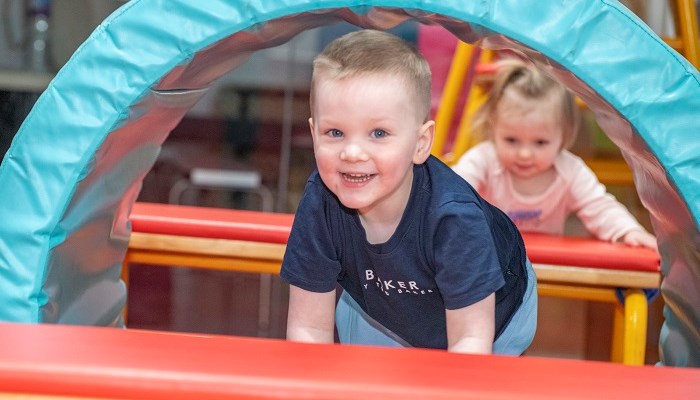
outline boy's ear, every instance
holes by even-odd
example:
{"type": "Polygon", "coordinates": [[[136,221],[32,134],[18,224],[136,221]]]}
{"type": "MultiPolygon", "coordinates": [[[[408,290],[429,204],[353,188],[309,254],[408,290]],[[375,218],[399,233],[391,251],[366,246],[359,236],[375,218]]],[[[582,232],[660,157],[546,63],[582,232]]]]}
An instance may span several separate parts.
{"type": "Polygon", "coordinates": [[[310,131],[312,138],[313,141],[315,141],[314,126],[313,116],[312,118],[311,116],[308,120],[310,131]]]}
{"type": "Polygon", "coordinates": [[[421,164],[425,162],[431,153],[432,146],[434,137],[435,123],[433,120],[429,120],[420,127],[418,139],[417,141],[415,154],[413,160],[414,164],[421,164]]]}

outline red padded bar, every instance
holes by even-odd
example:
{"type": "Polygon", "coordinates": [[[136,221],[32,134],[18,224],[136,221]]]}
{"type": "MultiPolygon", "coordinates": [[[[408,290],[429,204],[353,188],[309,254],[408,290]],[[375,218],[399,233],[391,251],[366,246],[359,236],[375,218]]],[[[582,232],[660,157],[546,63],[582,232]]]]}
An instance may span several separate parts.
{"type": "MultiPolygon", "coordinates": [[[[135,203],[131,214],[132,230],[135,232],[249,241],[286,244],[294,217],[294,214],[273,213],[151,203],[135,203]]],[[[648,249],[631,247],[620,244],[614,244],[593,239],[566,237],[525,233],[523,236],[529,258],[534,263],[565,265],[649,272],[659,272],[659,255],[648,249]]]]}
{"type": "Polygon", "coordinates": [[[700,369],[645,366],[634,367],[602,362],[524,357],[464,355],[424,349],[402,349],[341,345],[312,345],[276,340],[44,324],[37,325],[0,323],[0,393],[14,393],[135,399],[281,399],[285,398],[336,399],[494,399],[680,399],[697,398],[700,369]]]}
{"type": "Polygon", "coordinates": [[[526,247],[527,255],[533,263],[581,266],[595,268],[616,269],[649,272],[660,272],[660,258],[656,252],[646,248],[639,248],[592,239],[528,233],[523,233],[523,237],[526,247]]]}
{"type": "Polygon", "coordinates": [[[137,202],[133,207],[130,218],[134,232],[235,240],[252,241],[270,243],[287,243],[294,215],[287,214],[213,208],[137,202]]]}

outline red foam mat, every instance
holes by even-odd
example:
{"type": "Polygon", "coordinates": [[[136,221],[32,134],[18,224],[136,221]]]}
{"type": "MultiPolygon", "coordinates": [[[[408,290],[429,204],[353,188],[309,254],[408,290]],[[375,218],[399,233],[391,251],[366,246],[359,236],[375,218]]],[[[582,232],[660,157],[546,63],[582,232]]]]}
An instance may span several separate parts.
{"type": "Polygon", "coordinates": [[[343,345],[314,345],[288,342],[281,340],[185,334],[92,327],[0,323],[0,393],[23,393],[120,399],[280,399],[295,398],[318,399],[525,399],[688,399],[697,397],[700,369],[628,366],[602,362],[525,357],[462,355],[423,349],[398,349],[343,345]]]}

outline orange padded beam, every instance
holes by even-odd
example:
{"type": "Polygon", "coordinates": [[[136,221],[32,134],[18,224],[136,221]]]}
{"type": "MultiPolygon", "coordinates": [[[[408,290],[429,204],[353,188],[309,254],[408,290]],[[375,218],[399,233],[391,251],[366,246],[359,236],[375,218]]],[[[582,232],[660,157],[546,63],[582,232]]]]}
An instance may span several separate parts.
{"type": "MultiPolygon", "coordinates": [[[[149,263],[157,265],[178,265],[231,271],[278,274],[294,216],[290,214],[275,214],[271,213],[158,204],[135,203],[131,217],[133,231],[122,277],[128,283],[128,264],[134,262],[149,263]]],[[[614,288],[620,287],[628,289],[658,288],[660,283],[659,256],[649,249],[628,247],[591,239],[531,234],[523,234],[526,248],[538,278],[538,290],[539,294],[603,301],[615,301],[614,288]]],[[[618,358],[628,364],[643,364],[646,332],[646,322],[632,323],[637,320],[646,321],[647,310],[645,302],[630,302],[631,306],[625,307],[625,328],[618,333],[622,356],[618,358]]]]}
{"type": "Polygon", "coordinates": [[[655,272],[660,272],[660,262],[659,255],[655,252],[646,248],[627,246],[623,244],[616,244],[593,239],[574,237],[527,233],[523,233],[523,237],[526,247],[527,254],[533,263],[554,264],[562,264],[576,266],[582,266],[594,268],[628,270],[632,271],[655,272]]]}
{"type": "Polygon", "coordinates": [[[633,367],[609,363],[547,358],[452,354],[445,351],[294,343],[280,340],[185,334],[123,329],[40,324],[36,325],[0,323],[0,397],[36,395],[58,398],[73,397],[164,400],[193,399],[403,399],[522,399],[688,399],[697,397],[700,369],[645,366],[633,367]]]}
{"type": "Polygon", "coordinates": [[[130,217],[133,232],[164,234],[176,236],[202,237],[220,239],[239,240],[270,243],[286,243],[289,235],[294,217],[292,214],[272,213],[226,209],[137,202],[133,207],[130,217]]]}
{"type": "MultiPolygon", "coordinates": [[[[176,236],[197,237],[283,244],[287,242],[294,216],[290,214],[261,212],[149,203],[135,203],[130,217],[133,232],[176,236]]],[[[606,269],[652,272],[659,272],[659,255],[650,250],[609,243],[592,239],[534,234],[527,233],[523,235],[529,259],[534,263],[567,265],[606,269]]]]}

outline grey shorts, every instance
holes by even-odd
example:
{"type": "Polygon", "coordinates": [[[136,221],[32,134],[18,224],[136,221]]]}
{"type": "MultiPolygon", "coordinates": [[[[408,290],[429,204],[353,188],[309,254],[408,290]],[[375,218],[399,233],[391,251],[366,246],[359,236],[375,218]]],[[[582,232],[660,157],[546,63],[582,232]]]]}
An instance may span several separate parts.
{"type": "MultiPolygon", "coordinates": [[[[411,347],[408,343],[380,324],[364,312],[351,296],[343,291],[336,308],[336,323],[340,342],[346,344],[353,344],[372,345],[388,347],[411,347]]],[[[528,284],[522,303],[502,333],[495,341],[493,347],[493,354],[512,355],[521,355],[530,345],[534,337],[537,324],[537,282],[531,263],[527,260],[528,284]]]]}

